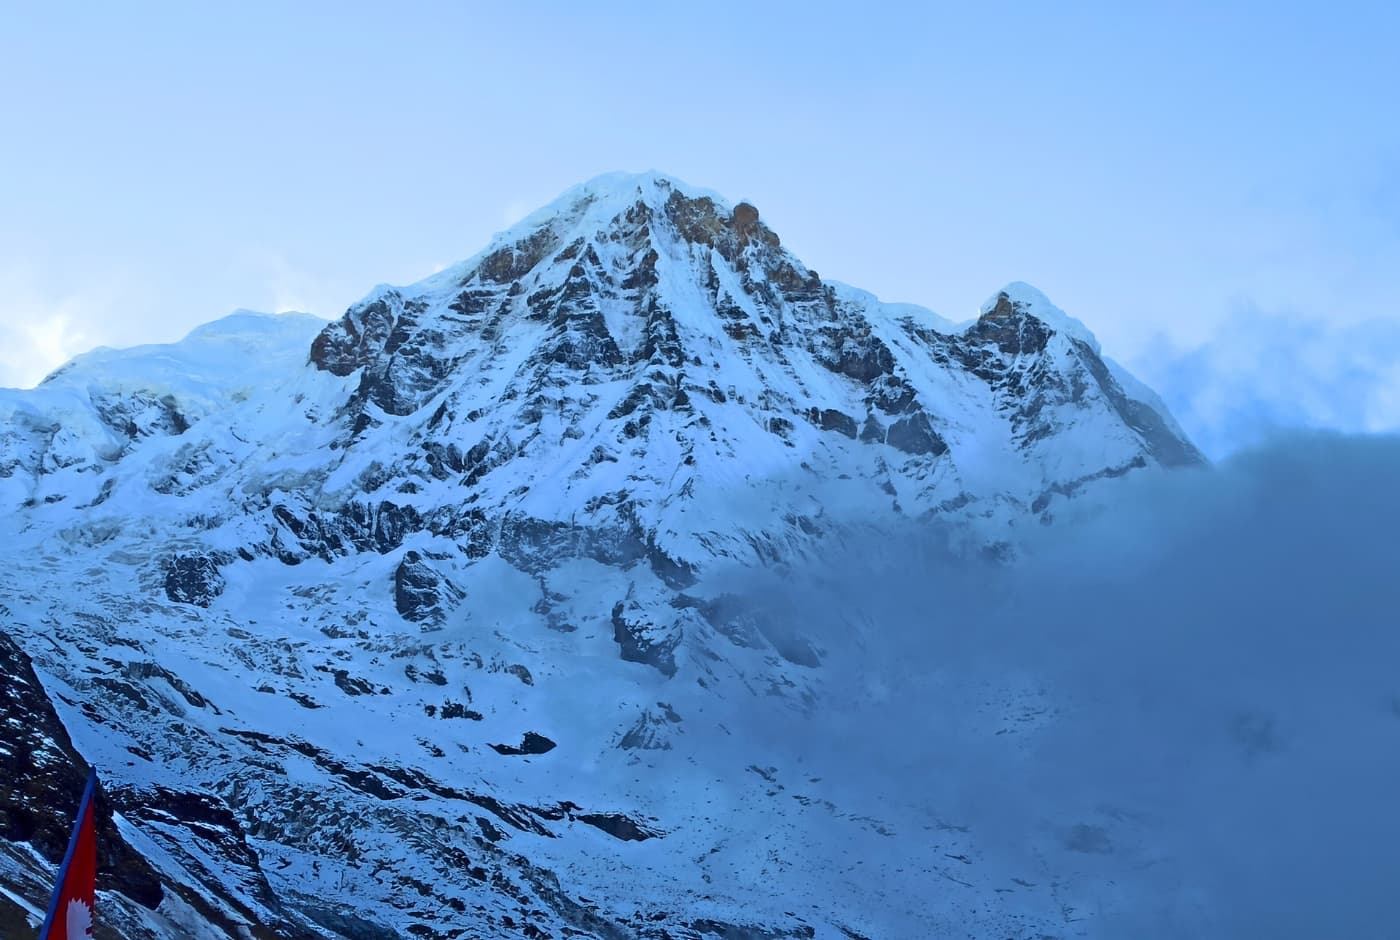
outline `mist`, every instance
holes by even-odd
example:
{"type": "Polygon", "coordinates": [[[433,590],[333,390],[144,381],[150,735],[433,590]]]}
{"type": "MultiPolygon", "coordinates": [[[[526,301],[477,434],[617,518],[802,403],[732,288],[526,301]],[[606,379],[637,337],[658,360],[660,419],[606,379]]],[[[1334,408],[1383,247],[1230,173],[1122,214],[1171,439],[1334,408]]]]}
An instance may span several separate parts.
{"type": "Polygon", "coordinates": [[[1179,348],[1163,337],[1131,361],[1135,374],[1158,392],[1195,443],[1212,458],[1221,459],[1245,447],[1265,446],[1272,438],[1291,429],[1323,428],[1348,433],[1392,433],[1400,428],[1400,321],[1382,317],[1347,325],[1244,305],[1216,324],[1209,341],[1193,348],[1179,348]]]}
{"type": "Polygon", "coordinates": [[[742,584],[751,601],[843,665],[826,692],[840,706],[819,726],[773,715],[759,731],[881,798],[918,803],[941,822],[966,826],[989,858],[1046,860],[1107,887],[1075,902],[1095,915],[1074,921],[1074,935],[1114,937],[1366,937],[1393,935],[1400,858],[1400,437],[1307,434],[1274,439],[1210,468],[1123,481],[1103,501],[1072,504],[1073,512],[1025,536],[1025,548],[1011,563],[959,560],[938,531],[919,526],[852,539],[813,571],[742,584]]]}

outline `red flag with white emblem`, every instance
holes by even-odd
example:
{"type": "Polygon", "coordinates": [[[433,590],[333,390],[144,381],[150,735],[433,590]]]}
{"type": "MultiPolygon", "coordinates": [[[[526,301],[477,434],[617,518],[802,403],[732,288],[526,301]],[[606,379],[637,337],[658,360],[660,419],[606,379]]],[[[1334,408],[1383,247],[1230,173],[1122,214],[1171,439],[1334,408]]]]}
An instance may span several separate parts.
{"type": "Polygon", "coordinates": [[[95,886],[97,863],[94,797],[97,779],[95,768],[91,773],[81,802],[74,830],[57,882],[40,940],[86,940],[92,936],[93,914],[96,890],[95,886]]]}

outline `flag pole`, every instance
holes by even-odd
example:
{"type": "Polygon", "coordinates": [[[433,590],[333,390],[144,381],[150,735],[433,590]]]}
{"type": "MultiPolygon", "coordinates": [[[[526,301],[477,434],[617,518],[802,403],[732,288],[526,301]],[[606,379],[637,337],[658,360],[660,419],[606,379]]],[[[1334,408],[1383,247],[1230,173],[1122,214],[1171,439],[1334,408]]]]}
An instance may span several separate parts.
{"type": "Polygon", "coordinates": [[[68,872],[77,848],[84,818],[94,797],[97,780],[96,768],[92,766],[78,811],[69,844],[62,864],[59,870],[48,912],[43,926],[38,940],[48,940],[55,920],[68,872]]]}

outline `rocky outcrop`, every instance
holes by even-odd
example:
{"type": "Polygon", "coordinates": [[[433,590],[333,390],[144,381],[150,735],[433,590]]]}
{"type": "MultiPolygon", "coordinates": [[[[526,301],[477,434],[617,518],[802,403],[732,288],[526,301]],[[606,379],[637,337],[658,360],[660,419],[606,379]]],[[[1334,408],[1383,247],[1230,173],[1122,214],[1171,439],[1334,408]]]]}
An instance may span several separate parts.
{"type": "Polygon", "coordinates": [[[614,813],[584,813],[573,816],[576,820],[595,827],[621,841],[643,841],[660,836],[659,832],[640,823],[626,815],[614,813]]]}
{"type": "Polygon", "coordinates": [[[921,412],[900,418],[886,430],[885,442],[898,450],[914,455],[938,456],[946,453],[949,449],[946,443],[933,428],[928,416],[921,412]]]}
{"type": "Polygon", "coordinates": [[[525,733],[520,745],[491,744],[491,748],[501,755],[537,755],[547,753],[557,746],[555,742],[543,735],[531,731],[525,733]]]}
{"type": "Polygon", "coordinates": [[[611,615],[614,639],[619,647],[622,659],[651,666],[669,677],[676,674],[675,651],[683,636],[680,618],[659,622],[655,615],[634,600],[630,599],[615,603],[611,615]]]}
{"type": "Polygon", "coordinates": [[[825,409],[811,408],[807,413],[808,420],[818,427],[825,431],[834,431],[852,439],[856,438],[858,431],[858,425],[854,418],[838,410],[829,408],[825,409]]]}
{"type": "Polygon", "coordinates": [[[201,607],[208,607],[224,591],[225,581],[213,556],[200,553],[175,555],[166,561],[164,585],[166,595],[172,602],[192,604],[201,607]]]}
{"type": "Polygon", "coordinates": [[[822,354],[819,361],[830,370],[860,383],[868,385],[880,377],[895,372],[895,360],[889,348],[869,331],[869,327],[862,324],[847,329],[827,328],[822,331],[822,354]]]}
{"type": "Polygon", "coordinates": [[[315,367],[343,377],[372,363],[383,350],[396,323],[402,300],[395,292],[353,307],[339,320],[327,326],[314,340],[308,358],[315,367]]]}
{"type": "Polygon", "coordinates": [[[314,556],[328,561],[335,557],[368,551],[385,554],[401,546],[407,535],[425,529],[425,519],[412,507],[385,501],[376,503],[353,500],[328,513],[293,504],[277,503],[272,506],[271,551],[286,563],[294,564],[314,556]]]}
{"type": "Polygon", "coordinates": [[[158,434],[172,436],[183,434],[191,425],[191,421],[182,411],[174,396],[139,392],[133,394],[96,396],[92,403],[99,418],[113,430],[131,440],[158,434]]]}
{"type": "Polygon", "coordinates": [[[625,750],[668,750],[672,748],[671,737],[681,723],[681,718],[669,705],[659,702],[656,708],[644,711],[618,742],[618,747],[625,750]]]}
{"type": "Polygon", "coordinates": [[[433,566],[428,558],[417,551],[411,550],[406,553],[394,573],[394,602],[399,614],[409,621],[431,625],[440,625],[452,607],[463,599],[464,593],[433,566]]]}

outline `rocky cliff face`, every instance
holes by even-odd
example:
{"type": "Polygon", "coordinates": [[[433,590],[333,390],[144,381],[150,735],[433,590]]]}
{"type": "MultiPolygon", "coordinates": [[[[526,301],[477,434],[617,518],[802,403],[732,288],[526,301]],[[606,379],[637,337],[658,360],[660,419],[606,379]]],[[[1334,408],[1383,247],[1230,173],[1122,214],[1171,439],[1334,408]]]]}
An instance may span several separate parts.
{"type": "MultiPolygon", "coordinates": [[[[784,249],[756,208],[647,174],[606,177],[570,191],[465,262],[408,288],[379,288],[334,323],[242,315],[206,327],[175,348],[84,356],[33,391],[0,396],[4,628],[33,672],[22,687],[53,737],[66,724],[75,753],[102,766],[147,886],[131,896],[129,936],[520,937],[732,937],[1022,935],[1062,920],[1057,892],[1027,888],[1012,901],[962,870],[978,901],[929,903],[919,885],[966,851],[973,837],[949,828],[928,839],[918,810],[898,806],[876,819],[861,793],[825,792],[797,763],[742,730],[745,713],[778,711],[821,721],[824,683],[843,666],[836,651],[731,596],[725,578],[735,570],[795,570],[852,526],[938,525],[960,551],[1014,558],[1019,527],[1050,522],[1061,505],[1125,474],[1202,460],[1168,415],[1099,352],[1092,335],[1024,284],[996,293],[976,321],[963,327],[822,279],[784,249]],[[853,852],[872,859],[869,872],[833,863],[853,852]]],[[[35,903],[52,842],[11,825],[4,838],[35,847],[6,880],[35,903]]],[[[51,780],[47,826],[63,819],[65,786],[51,780]]]]}

